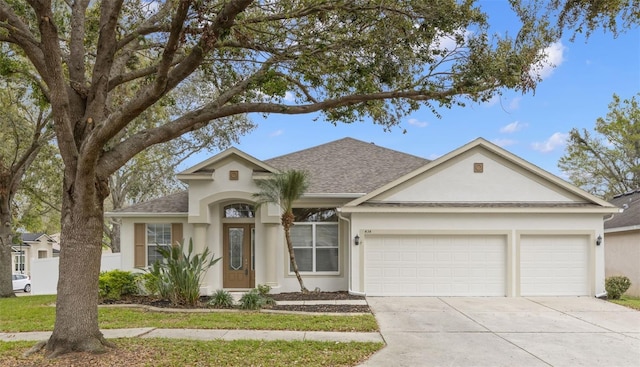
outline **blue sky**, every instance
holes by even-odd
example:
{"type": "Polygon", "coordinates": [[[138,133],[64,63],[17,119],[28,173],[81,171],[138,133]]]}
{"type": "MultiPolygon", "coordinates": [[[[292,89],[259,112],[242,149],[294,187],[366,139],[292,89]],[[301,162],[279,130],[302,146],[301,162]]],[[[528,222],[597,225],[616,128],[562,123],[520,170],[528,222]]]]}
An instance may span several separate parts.
{"type": "MultiPolygon", "coordinates": [[[[292,116],[272,115],[265,119],[261,116],[251,116],[258,128],[241,138],[237,148],[259,159],[267,159],[346,137],[350,137],[430,159],[435,159],[477,138],[482,137],[501,146],[509,151],[554,174],[565,177],[557,167],[557,161],[563,155],[567,133],[573,128],[593,129],[597,118],[606,116],[614,93],[627,100],[640,92],[640,29],[636,28],[614,38],[612,34],[597,30],[587,40],[579,35],[572,43],[567,36],[549,48],[549,58],[555,66],[544,71],[544,78],[534,93],[524,94],[507,91],[501,98],[485,104],[468,104],[465,108],[439,109],[442,118],[438,119],[428,108],[424,108],[403,119],[398,128],[386,133],[381,126],[368,123],[341,124],[336,126],[321,120],[317,114],[292,116]]],[[[506,2],[482,1],[482,6],[487,8],[494,31],[509,30],[506,2]]],[[[187,168],[209,157],[211,153],[202,152],[190,158],[181,168],[187,168]]]]}

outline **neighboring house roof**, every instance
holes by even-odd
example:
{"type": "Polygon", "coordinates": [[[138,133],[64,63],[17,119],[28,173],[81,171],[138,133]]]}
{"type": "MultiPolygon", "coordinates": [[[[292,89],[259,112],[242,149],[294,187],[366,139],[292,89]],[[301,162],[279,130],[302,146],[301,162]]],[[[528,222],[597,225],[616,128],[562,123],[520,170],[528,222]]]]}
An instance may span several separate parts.
{"type": "Polygon", "coordinates": [[[22,234],[21,235],[21,240],[24,242],[32,242],[39,241],[37,240],[46,234],[43,233],[24,233],[22,234]]]}
{"type": "Polygon", "coordinates": [[[159,198],[131,205],[131,206],[113,211],[110,213],[136,213],[141,214],[145,213],[162,214],[184,214],[188,212],[188,190],[181,191],[159,198]]]}
{"type": "Polygon", "coordinates": [[[636,189],[636,190],[615,196],[610,202],[612,204],[624,210],[620,213],[614,214],[612,218],[605,220],[604,226],[605,230],[609,230],[613,231],[620,230],[625,230],[640,229],[640,189],[636,189]]]}
{"type": "Polygon", "coordinates": [[[375,145],[351,138],[344,138],[336,141],[266,160],[264,162],[280,170],[294,169],[308,171],[310,184],[306,195],[321,194],[365,194],[414,170],[427,164],[430,160],[375,145]]]}

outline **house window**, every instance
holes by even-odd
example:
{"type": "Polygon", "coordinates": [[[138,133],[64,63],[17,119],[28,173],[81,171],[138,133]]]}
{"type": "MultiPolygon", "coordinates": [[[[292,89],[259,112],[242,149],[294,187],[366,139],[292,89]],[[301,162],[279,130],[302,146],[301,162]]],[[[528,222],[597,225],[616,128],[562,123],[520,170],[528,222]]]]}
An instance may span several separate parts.
{"type": "Polygon", "coordinates": [[[39,250],[38,253],[38,258],[41,259],[47,258],[47,251],[45,250],[39,250]]]}
{"type": "Polygon", "coordinates": [[[152,224],[147,224],[147,265],[150,266],[157,261],[162,261],[162,257],[157,250],[161,247],[169,248],[171,245],[171,223],[154,223],[152,224]]]}
{"type": "MultiPolygon", "coordinates": [[[[294,210],[296,221],[291,230],[291,238],[298,267],[301,272],[338,272],[339,266],[338,262],[339,258],[338,225],[335,209],[317,208],[303,208],[294,210]]],[[[290,271],[294,270],[290,266],[290,271]]]]}
{"type": "Polygon", "coordinates": [[[15,255],[14,258],[14,271],[17,272],[23,272],[25,269],[25,256],[23,255],[15,255]]]}
{"type": "Polygon", "coordinates": [[[224,207],[224,218],[255,218],[255,211],[253,206],[249,204],[241,203],[234,203],[224,207]]]}

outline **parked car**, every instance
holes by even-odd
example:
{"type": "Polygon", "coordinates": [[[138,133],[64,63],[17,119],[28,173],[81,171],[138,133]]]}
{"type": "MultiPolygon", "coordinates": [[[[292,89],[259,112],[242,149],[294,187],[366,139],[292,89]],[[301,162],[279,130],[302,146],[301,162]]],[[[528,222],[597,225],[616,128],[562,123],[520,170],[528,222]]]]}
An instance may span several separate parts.
{"type": "Polygon", "coordinates": [[[22,290],[25,292],[30,292],[31,290],[31,281],[29,276],[24,274],[12,274],[12,279],[13,289],[14,291],[18,290],[22,290]]]}

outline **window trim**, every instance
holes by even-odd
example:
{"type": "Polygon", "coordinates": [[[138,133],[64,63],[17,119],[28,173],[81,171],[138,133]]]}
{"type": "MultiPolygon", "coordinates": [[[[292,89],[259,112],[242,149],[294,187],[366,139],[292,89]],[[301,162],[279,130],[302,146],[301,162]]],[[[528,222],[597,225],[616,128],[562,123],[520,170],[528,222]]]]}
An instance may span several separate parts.
{"type": "MultiPolygon", "coordinates": [[[[309,271],[304,271],[300,270],[300,275],[340,275],[341,271],[340,234],[340,227],[339,222],[330,222],[294,222],[294,226],[310,225],[312,228],[312,247],[297,247],[292,244],[295,252],[295,248],[304,249],[312,249],[312,268],[315,270],[309,271]],[[337,242],[335,246],[325,247],[319,247],[322,249],[337,249],[337,270],[333,271],[316,271],[317,263],[316,251],[318,248],[316,245],[317,238],[316,233],[316,225],[334,225],[337,229],[337,242]]],[[[285,253],[287,261],[286,262],[286,267],[288,275],[295,275],[295,272],[292,271],[287,249],[285,253]]]]}
{"type": "Polygon", "coordinates": [[[17,253],[19,254],[14,254],[14,261],[13,272],[22,272],[26,271],[26,266],[25,264],[26,256],[23,252],[22,254],[17,253]]]}
{"type": "Polygon", "coordinates": [[[164,246],[169,247],[173,244],[172,243],[173,232],[172,223],[159,222],[161,223],[145,223],[145,263],[145,267],[148,268],[154,265],[149,262],[149,253],[150,247],[156,248],[160,246],[164,246]],[[156,226],[160,225],[169,227],[169,237],[170,235],[169,243],[164,243],[160,244],[156,242],[157,243],[149,243],[149,226],[151,225],[156,226]]]}

